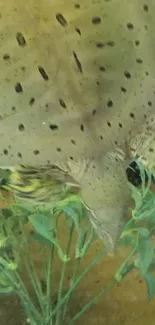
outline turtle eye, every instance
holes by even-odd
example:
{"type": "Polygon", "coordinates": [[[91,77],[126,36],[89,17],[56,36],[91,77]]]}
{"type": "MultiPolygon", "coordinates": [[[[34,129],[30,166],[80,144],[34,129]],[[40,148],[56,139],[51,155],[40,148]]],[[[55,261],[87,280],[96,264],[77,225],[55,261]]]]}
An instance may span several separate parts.
{"type": "Polygon", "coordinates": [[[126,170],[126,172],[128,180],[132,185],[137,186],[141,185],[142,181],[141,182],[140,172],[138,166],[134,160],[133,163],[132,161],[126,170]]]}

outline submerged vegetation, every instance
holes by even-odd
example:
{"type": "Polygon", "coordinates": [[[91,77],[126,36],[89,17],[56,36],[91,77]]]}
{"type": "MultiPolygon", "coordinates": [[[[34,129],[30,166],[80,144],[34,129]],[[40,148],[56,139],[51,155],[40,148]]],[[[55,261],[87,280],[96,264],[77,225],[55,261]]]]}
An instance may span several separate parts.
{"type": "Polygon", "coordinates": [[[112,278],[110,283],[104,288],[85,305],[74,314],[70,310],[71,298],[74,292],[81,281],[98,261],[106,254],[105,248],[101,249],[83,271],[81,271],[81,264],[96,237],[96,235],[89,221],[88,212],[83,205],[78,195],[73,194],[56,205],[49,206],[29,205],[18,203],[9,204],[8,209],[1,209],[0,226],[0,291],[1,295],[14,293],[19,297],[24,310],[27,322],[33,325],[58,325],[63,324],[72,325],[95,303],[133,270],[137,270],[147,285],[148,289],[148,298],[150,301],[155,293],[155,265],[154,252],[155,208],[155,194],[151,192],[150,188],[152,175],[145,171],[142,165],[138,164],[140,172],[141,182],[141,186],[139,189],[130,184],[132,191],[132,197],[134,201],[134,207],[129,212],[131,217],[127,222],[121,235],[118,246],[127,246],[131,249],[128,255],[112,278]],[[38,274],[38,270],[35,264],[32,252],[32,245],[37,244],[40,250],[40,254],[44,271],[44,286],[38,274]],[[53,281],[53,274],[55,271],[55,255],[57,255],[61,261],[61,275],[59,285],[56,291],[53,281]],[[61,231],[60,218],[65,218],[66,238],[67,238],[65,248],[61,241],[61,231]],[[69,262],[73,264],[72,276],[66,288],[66,272],[69,262]],[[23,266],[25,268],[32,290],[29,290],[27,283],[23,278],[22,273],[23,266]],[[27,231],[28,226],[32,231],[27,231]]]}

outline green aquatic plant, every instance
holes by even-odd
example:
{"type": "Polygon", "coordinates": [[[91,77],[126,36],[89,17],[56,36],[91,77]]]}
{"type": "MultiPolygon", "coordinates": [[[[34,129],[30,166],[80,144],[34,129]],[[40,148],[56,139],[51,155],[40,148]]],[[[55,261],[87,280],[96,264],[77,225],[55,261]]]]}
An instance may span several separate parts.
{"type": "Polygon", "coordinates": [[[155,276],[154,241],[153,241],[155,226],[155,195],[150,190],[151,178],[151,174],[147,173],[147,185],[145,171],[142,165],[138,163],[141,172],[142,186],[138,189],[130,184],[133,199],[135,203],[134,207],[131,211],[131,218],[127,222],[121,234],[118,246],[126,245],[130,248],[130,252],[117,271],[114,275],[112,281],[76,313],[70,316],[70,305],[72,295],[81,281],[92,268],[98,260],[102,258],[106,251],[104,247],[97,254],[81,273],[80,263],[84,259],[93,242],[96,238],[96,235],[88,217],[89,212],[82,203],[78,195],[72,195],[58,204],[53,206],[43,206],[19,204],[10,205],[9,210],[1,210],[0,235],[0,294],[16,293],[19,297],[25,313],[28,322],[33,325],[47,325],[74,324],[100,297],[104,295],[133,270],[137,270],[146,283],[148,288],[148,297],[150,301],[155,293],[155,276]],[[41,256],[44,272],[44,280],[45,288],[43,289],[31,251],[31,245],[36,242],[40,249],[41,256]],[[58,254],[61,263],[61,273],[59,285],[57,289],[56,296],[53,290],[53,274],[55,266],[54,254],[58,254]],[[65,225],[67,232],[67,237],[66,248],[61,243],[61,230],[59,226],[59,220],[62,216],[62,212],[65,216],[65,225]],[[30,293],[23,279],[20,269],[21,263],[25,267],[35,295],[34,298],[30,293]],[[71,260],[74,266],[71,279],[66,290],[65,280],[67,268],[71,260]],[[25,227],[29,222],[33,227],[34,231],[28,235],[25,231],[25,227]],[[76,231],[76,241],[74,240],[75,236],[76,231]],[[74,250],[74,254],[70,251],[74,250]]]}
{"type": "Polygon", "coordinates": [[[148,287],[148,298],[150,301],[155,293],[155,246],[154,242],[155,226],[155,194],[151,192],[150,187],[152,179],[152,174],[146,171],[141,163],[138,163],[139,168],[142,182],[141,188],[139,189],[130,184],[132,191],[132,197],[135,203],[134,207],[131,211],[131,218],[126,224],[122,233],[120,237],[120,244],[124,245],[125,244],[131,247],[131,250],[125,261],[122,264],[116,274],[117,281],[120,281],[122,277],[129,270],[135,269],[139,272],[141,277],[145,280],[148,287]],[[147,185],[146,182],[146,177],[147,179],[147,185]]]}
{"type": "Polygon", "coordinates": [[[88,221],[87,212],[77,195],[73,195],[61,202],[61,204],[50,207],[31,206],[20,204],[16,204],[10,208],[7,212],[1,211],[1,240],[0,245],[1,249],[0,270],[1,268],[0,279],[0,293],[2,294],[14,292],[19,296],[27,318],[31,324],[43,325],[60,324],[65,320],[68,310],[68,305],[70,301],[72,293],[84,276],[101,256],[103,252],[99,253],[88,267],[79,275],[80,262],[84,257],[96,236],[92,227],[88,221]],[[40,247],[44,272],[44,282],[47,289],[43,292],[40,280],[38,276],[30,247],[31,243],[37,243],[40,247]],[[55,307],[53,300],[52,280],[52,274],[54,270],[54,255],[56,251],[62,263],[60,283],[57,293],[57,303],[55,307]],[[72,258],[70,252],[74,231],[77,231],[77,239],[74,248],[74,268],[71,280],[67,291],[64,295],[64,285],[66,269],[72,258]],[[68,231],[68,241],[64,250],[62,247],[59,240],[61,231],[58,226],[58,222],[61,217],[62,211],[66,216],[66,227],[68,231]],[[20,274],[20,268],[21,262],[27,271],[28,276],[34,291],[36,299],[33,301],[29,294],[20,274]],[[34,228],[34,232],[28,236],[25,234],[24,227],[29,221],[34,228]],[[48,248],[48,258],[46,253],[48,248]]]}

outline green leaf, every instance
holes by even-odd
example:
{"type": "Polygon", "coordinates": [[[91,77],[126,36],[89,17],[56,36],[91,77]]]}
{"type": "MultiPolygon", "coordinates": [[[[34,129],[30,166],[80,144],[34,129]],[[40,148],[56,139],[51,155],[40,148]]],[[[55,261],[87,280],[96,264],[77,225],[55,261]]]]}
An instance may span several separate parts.
{"type": "Polygon", "coordinates": [[[148,301],[150,302],[155,294],[155,275],[151,274],[152,273],[147,273],[144,278],[146,282],[148,290],[148,301]]]}
{"type": "Polygon", "coordinates": [[[130,272],[134,269],[136,268],[134,264],[134,263],[128,265],[125,263],[124,262],[116,273],[115,276],[115,280],[116,278],[117,282],[120,282],[122,279],[124,277],[130,272]]]}
{"type": "Polygon", "coordinates": [[[29,219],[32,223],[37,232],[42,236],[47,239],[51,241],[51,240],[54,235],[54,231],[51,227],[51,223],[49,218],[42,214],[33,214],[35,215],[31,215],[28,217],[29,219]]]}
{"type": "Polygon", "coordinates": [[[90,234],[90,235],[87,241],[85,242],[87,234],[87,229],[82,229],[80,235],[79,233],[79,238],[77,242],[76,249],[76,258],[77,258],[81,257],[80,258],[84,257],[88,250],[90,246],[96,237],[96,233],[94,231],[93,227],[91,227],[90,234]]]}
{"type": "Polygon", "coordinates": [[[134,218],[139,220],[143,220],[150,219],[153,217],[155,217],[155,207],[152,208],[148,210],[144,210],[146,211],[139,213],[139,215],[135,215],[134,218]]]}
{"type": "MultiPolygon", "coordinates": [[[[146,228],[144,228],[140,227],[142,228],[137,228],[133,229],[133,230],[138,232],[140,236],[144,237],[148,237],[150,234],[148,229],[146,228]]],[[[152,240],[151,241],[152,243],[152,240]]]]}
{"type": "Polygon", "coordinates": [[[50,241],[57,247],[58,253],[61,259],[61,260],[65,261],[65,262],[69,260],[69,259],[63,252],[60,245],[58,240],[57,237],[56,229],[53,229],[51,219],[46,216],[42,214],[37,214],[29,216],[29,219],[32,223],[35,229],[41,236],[50,241]]]}
{"type": "Polygon", "coordinates": [[[135,202],[136,206],[136,210],[140,208],[141,208],[142,204],[142,198],[140,190],[138,189],[130,183],[129,182],[129,186],[131,189],[132,193],[132,197],[135,202]]]}
{"type": "Polygon", "coordinates": [[[48,241],[50,240],[43,237],[43,236],[37,233],[33,235],[32,234],[30,241],[31,242],[35,242],[33,241],[40,243],[42,245],[47,246],[51,246],[51,241],[48,241]]]}
{"type": "Polygon", "coordinates": [[[137,160],[136,161],[136,162],[140,172],[140,175],[142,183],[142,193],[144,194],[146,190],[146,185],[145,187],[146,179],[146,175],[145,168],[143,164],[137,160]]]}
{"type": "Polygon", "coordinates": [[[141,272],[143,276],[145,276],[151,263],[152,263],[154,255],[154,249],[152,240],[151,236],[146,237],[139,235],[138,241],[139,259],[141,272]]]}
{"type": "Polygon", "coordinates": [[[132,235],[133,233],[133,231],[136,227],[136,223],[134,219],[130,219],[126,224],[124,227],[124,229],[122,231],[120,238],[121,240],[125,237],[129,235],[132,235]]]}
{"type": "Polygon", "coordinates": [[[68,206],[78,213],[78,214],[82,215],[83,213],[82,214],[83,210],[83,206],[81,202],[81,201],[78,200],[70,203],[69,204],[68,206]]]}
{"type": "Polygon", "coordinates": [[[70,218],[74,221],[77,232],[80,233],[80,227],[81,229],[80,225],[81,219],[80,220],[80,215],[73,210],[70,206],[68,206],[62,210],[65,212],[66,216],[70,218]]]}
{"type": "Polygon", "coordinates": [[[127,234],[129,235],[125,235],[120,239],[119,244],[119,246],[131,246],[135,245],[137,239],[131,234],[127,234]]]}

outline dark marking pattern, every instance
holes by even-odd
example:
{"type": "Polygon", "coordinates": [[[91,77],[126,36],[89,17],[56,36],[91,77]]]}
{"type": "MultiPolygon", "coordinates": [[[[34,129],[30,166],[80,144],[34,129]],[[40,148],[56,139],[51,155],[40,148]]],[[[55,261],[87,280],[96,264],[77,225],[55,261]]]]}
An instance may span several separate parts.
{"type": "Polygon", "coordinates": [[[24,47],[26,45],[26,41],[22,33],[20,32],[19,31],[16,35],[17,43],[18,41],[19,46],[24,47]]]}
{"type": "Polygon", "coordinates": [[[67,26],[67,22],[63,15],[61,13],[57,13],[56,16],[57,21],[61,24],[60,25],[64,26],[63,27],[67,26]]]}
{"type": "Polygon", "coordinates": [[[39,65],[38,69],[42,77],[46,82],[47,80],[48,82],[49,78],[44,68],[40,66],[39,65]]]}
{"type": "Polygon", "coordinates": [[[76,53],[73,51],[73,54],[77,67],[82,74],[83,72],[81,62],[79,60],[76,53]]]}

